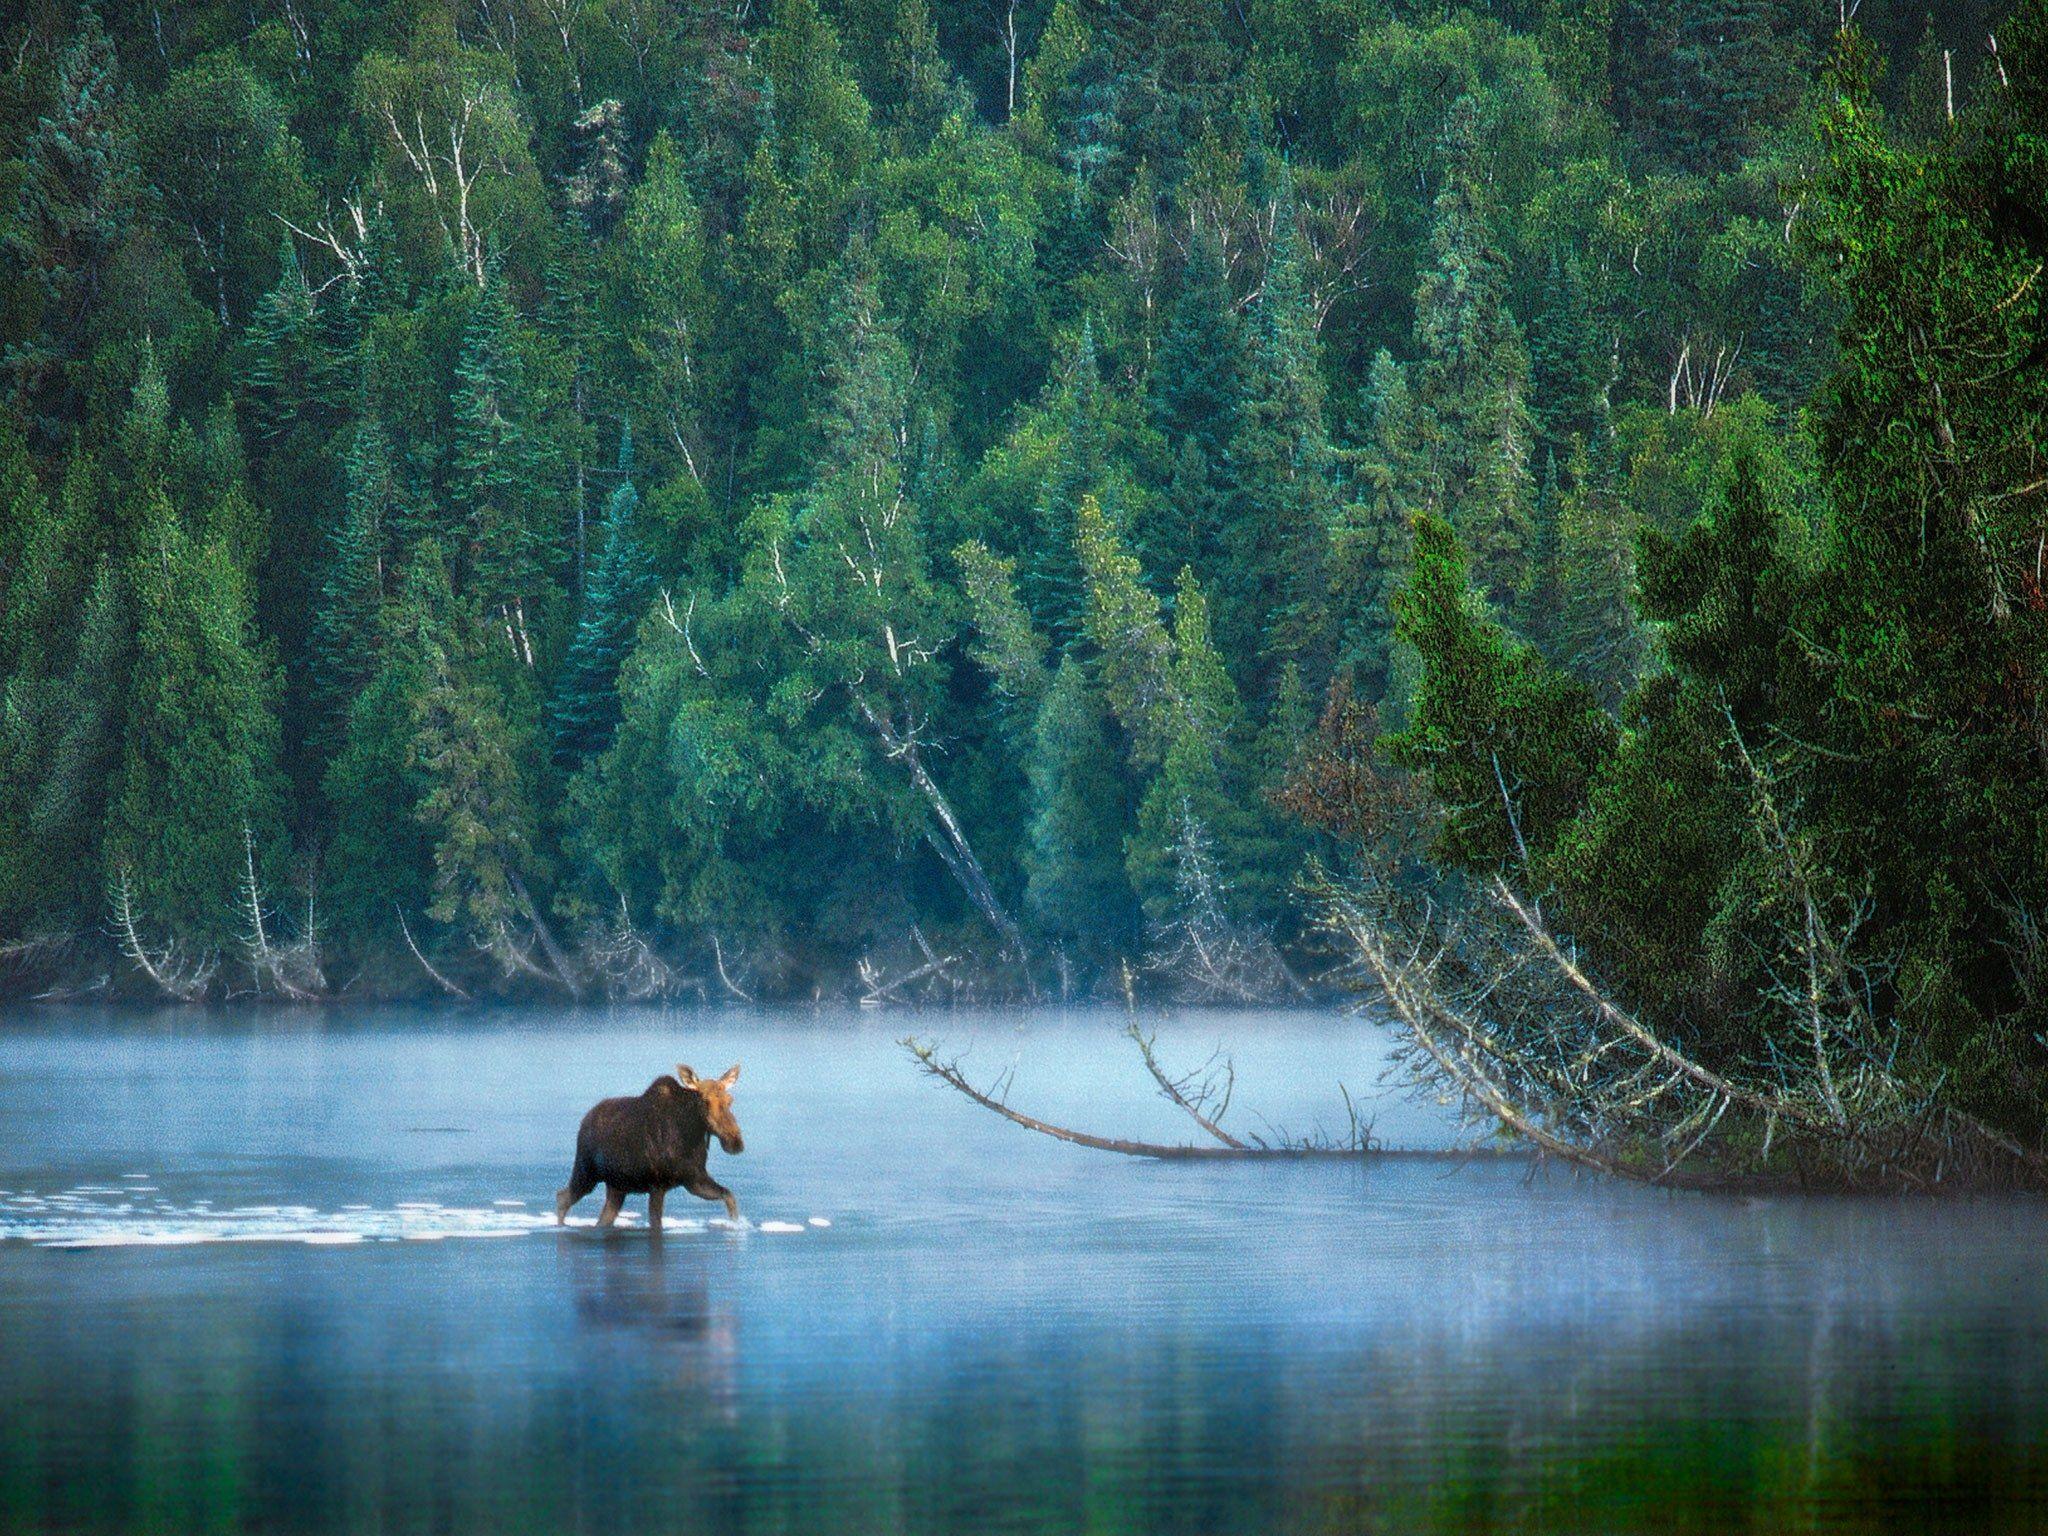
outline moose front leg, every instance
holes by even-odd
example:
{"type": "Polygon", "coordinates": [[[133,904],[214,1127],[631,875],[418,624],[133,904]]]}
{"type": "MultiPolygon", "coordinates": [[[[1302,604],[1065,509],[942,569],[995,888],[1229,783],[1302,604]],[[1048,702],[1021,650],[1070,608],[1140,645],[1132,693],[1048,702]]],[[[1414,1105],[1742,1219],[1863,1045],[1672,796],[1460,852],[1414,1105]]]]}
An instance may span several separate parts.
{"type": "Polygon", "coordinates": [[[650,1191],[648,1198],[648,1223],[651,1232],[658,1233],[662,1230],[666,1190],[657,1188],[650,1191]]]}
{"type": "Polygon", "coordinates": [[[717,1182],[704,1170],[697,1170],[685,1178],[683,1186],[692,1194],[702,1199],[723,1201],[729,1218],[736,1221],[739,1215],[738,1203],[731,1191],[717,1182]]]}

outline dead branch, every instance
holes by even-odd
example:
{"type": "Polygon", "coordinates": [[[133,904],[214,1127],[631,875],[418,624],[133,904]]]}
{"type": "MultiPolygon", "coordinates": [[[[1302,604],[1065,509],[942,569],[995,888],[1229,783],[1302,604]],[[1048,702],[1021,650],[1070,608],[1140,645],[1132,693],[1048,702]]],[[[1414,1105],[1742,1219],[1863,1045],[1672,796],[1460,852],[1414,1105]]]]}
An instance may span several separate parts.
{"type": "MultiPolygon", "coordinates": [[[[1827,1076],[1808,1054],[1812,986],[1769,994],[1785,1009],[1758,1062],[1724,1069],[1706,1066],[1607,995],[1535,907],[1500,876],[1489,882],[1495,916],[1482,907],[1447,923],[1431,904],[1397,896],[1363,878],[1341,887],[1322,874],[1315,888],[1323,927],[1356,962],[1359,979],[1387,1000],[1408,1041],[1403,1060],[1418,1089],[1456,1093],[1471,1115],[1493,1122],[1532,1147],[1589,1169],[1650,1182],[1701,1188],[1788,1185],[1907,1190],[1957,1184],[2039,1183],[2047,1170],[2038,1151],[1942,1102],[1939,1089],[1903,1078],[1875,1026],[1835,1028],[1828,1037],[1827,1076]]],[[[1841,937],[1823,920],[1817,900],[1810,942],[1820,974],[1848,964],[1841,937]]]]}
{"type": "Polygon", "coordinates": [[[633,924],[625,900],[621,896],[617,921],[608,927],[594,928],[583,938],[582,953],[587,969],[603,986],[607,999],[638,1002],[653,998],[667,999],[693,990],[701,1001],[706,989],[701,979],[678,972],[654,950],[633,924]]]}
{"type": "Polygon", "coordinates": [[[1218,1122],[1227,1111],[1235,1084],[1233,1064],[1225,1057],[1218,1067],[1216,1055],[1200,1069],[1177,1079],[1169,1078],[1155,1056],[1155,1035],[1143,1032],[1134,1020],[1127,1025],[1125,1033],[1137,1047],[1145,1065],[1163,1095],[1188,1114],[1200,1128],[1224,1145],[1241,1151],[1250,1150],[1249,1144],[1222,1129],[1218,1122]],[[1213,1116],[1206,1112],[1213,1101],[1216,1105],[1213,1116]],[[1223,1079],[1220,1090],[1214,1086],[1219,1075],[1223,1079]]]}
{"type": "Polygon", "coordinates": [[[397,914],[403,936],[409,950],[426,975],[450,995],[466,1001],[470,996],[431,964],[414,941],[402,909],[394,902],[394,910],[397,914]]]}
{"type": "Polygon", "coordinates": [[[524,915],[531,925],[537,942],[547,958],[551,971],[544,971],[530,967],[535,973],[553,981],[568,991],[572,999],[581,999],[581,989],[568,958],[557,943],[550,927],[532,899],[522,877],[513,871],[509,876],[509,883],[524,915]]]}
{"type": "Polygon", "coordinates": [[[310,949],[310,932],[299,944],[287,950],[273,946],[269,934],[268,913],[255,866],[253,832],[244,823],[245,867],[241,903],[246,928],[244,943],[246,961],[259,982],[267,975],[281,994],[294,1001],[314,1001],[316,992],[300,983],[300,979],[312,979],[324,987],[324,977],[320,976],[316,951],[310,949]],[[298,980],[291,973],[296,970],[303,974],[298,980]],[[309,968],[310,978],[302,976],[309,968]]]}
{"type": "Polygon", "coordinates": [[[753,997],[736,984],[728,971],[719,935],[714,931],[711,936],[717,973],[722,984],[733,997],[744,1003],[753,1003],[753,997]]]}
{"type": "Polygon", "coordinates": [[[1068,1143],[1133,1156],[1176,1161],[1203,1160],[1274,1159],[1300,1160],[1337,1158],[1354,1159],[1377,1154],[1365,1148],[1307,1144],[1253,1146],[1162,1144],[1100,1136],[1050,1123],[1011,1108],[1005,1100],[1007,1077],[988,1091],[976,1087],[961,1073],[958,1058],[948,1061],[938,1058],[936,1043],[909,1036],[898,1042],[918,1060],[923,1071],[983,1107],[1024,1128],[1068,1143]]]}
{"type": "Polygon", "coordinates": [[[900,994],[902,989],[928,977],[942,975],[957,962],[957,956],[939,956],[929,946],[917,925],[913,925],[913,933],[925,957],[924,963],[895,978],[888,978],[864,956],[857,964],[857,970],[866,989],[860,1001],[863,1006],[877,1006],[890,1001],[902,1001],[900,994]]]}
{"type": "Polygon", "coordinates": [[[123,864],[117,872],[111,897],[115,927],[121,953],[134,962],[165,995],[179,1002],[197,1002],[204,994],[217,966],[212,956],[197,960],[182,959],[174,940],[153,954],[140,939],[133,902],[132,877],[128,866],[123,864]]]}

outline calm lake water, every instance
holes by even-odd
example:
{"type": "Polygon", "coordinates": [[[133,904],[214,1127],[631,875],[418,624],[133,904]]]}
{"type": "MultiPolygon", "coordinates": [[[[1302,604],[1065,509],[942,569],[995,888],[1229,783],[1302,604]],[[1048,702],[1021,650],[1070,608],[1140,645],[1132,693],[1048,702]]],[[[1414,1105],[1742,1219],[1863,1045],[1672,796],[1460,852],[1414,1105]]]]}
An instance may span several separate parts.
{"type": "MultiPolygon", "coordinates": [[[[1074,1148],[1013,1128],[920,1077],[894,1040],[914,1027],[963,1048],[978,1080],[1014,1065],[1018,1107],[1120,1134],[1185,1139],[1110,1014],[787,1015],[599,1010],[518,1014],[399,1011],[254,1015],[34,1013],[0,1019],[0,1531],[844,1532],[2035,1531],[2048,1527],[2048,1206],[2031,1200],[1930,1203],[1681,1196],[1493,1163],[1163,1165],[1074,1148]],[[744,1156],[711,1161],[740,1197],[747,1230],[706,1224],[718,1208],[674,1195],[669,1233],[556,1231],[547,1217],[583,1110],[599,1095],[635,1091],[678,1059],[712,1073],[739,1059],[744,1156]]],[[[1191,1067],[1221,1044],[1238,1060],[1238,1128],[1343,1129],[1342,1080],[1393,1144],[1446,1146],[1456,1132],[1436,1106],[1375,1097],[1387,1037],[1356,1019],[1192,1014],[1160,1021],[1161,1055],[1191,1067]]]]}

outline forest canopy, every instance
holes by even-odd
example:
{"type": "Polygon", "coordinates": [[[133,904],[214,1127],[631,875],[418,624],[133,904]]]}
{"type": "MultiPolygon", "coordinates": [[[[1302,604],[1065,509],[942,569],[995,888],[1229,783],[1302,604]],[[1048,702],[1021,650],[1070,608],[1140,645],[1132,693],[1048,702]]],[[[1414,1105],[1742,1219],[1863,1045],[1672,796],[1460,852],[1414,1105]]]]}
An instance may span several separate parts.
{"type": "Polygon", "coordinates": [[[1249,0],[492,0],[80,6],[34,0],[6,23],[0,139],[0,938],[17,992],[904,995],[907,987],[1279,997],[1311,984],[1328,956],[1302,882],[1347,873],[1454,906],[1500,874],[1545,897],[1614,991],[1705,1061],[1754,1058],[1760,1010],[1824,950],[1833,1031],[1878,1010],[1967,1104],[2037,1132],[2048,1049],[2048,743],[2040,416],[2048,398],[2048,8],[1790,0],[1249,0]]]}

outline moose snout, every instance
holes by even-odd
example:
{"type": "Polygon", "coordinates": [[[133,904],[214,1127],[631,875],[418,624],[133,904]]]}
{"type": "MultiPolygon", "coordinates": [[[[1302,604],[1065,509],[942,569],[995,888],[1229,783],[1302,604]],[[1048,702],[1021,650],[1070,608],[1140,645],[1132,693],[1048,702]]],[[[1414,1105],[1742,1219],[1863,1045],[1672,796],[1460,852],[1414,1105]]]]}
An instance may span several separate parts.
{"type": "Polygon", "coordinates": [[[735,1155],[744,1152],[744,1142],[742,1136],[736,1132],[730,1135],[720,1134],[718,1138],[724,1152],[735,1155]]]}

